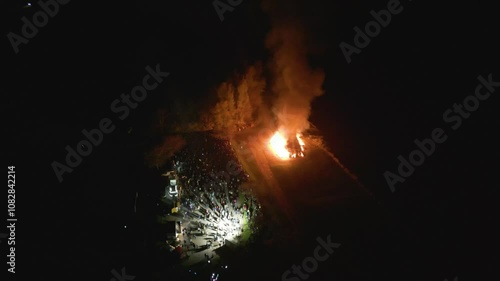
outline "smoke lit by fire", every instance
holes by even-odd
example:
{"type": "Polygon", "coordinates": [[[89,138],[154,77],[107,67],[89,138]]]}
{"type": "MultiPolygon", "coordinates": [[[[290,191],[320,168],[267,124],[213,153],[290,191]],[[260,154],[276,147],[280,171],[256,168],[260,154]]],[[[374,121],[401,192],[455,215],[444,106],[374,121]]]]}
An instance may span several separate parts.
{"type": "Polygon", "coordinates": [[[271,91],[274,97],[272,111],[278,131],[273,136],[269,142],[277,156],[284,159],[304,156],[304,143],[300,138],[301,133],[308,129],[310,125],[308,120],[311,112],[311,104],[314,99],[323,94],[322,86],[325,76],[321,69],[310,67],[309,55],[310,51],[305,43],[311,40],[307,36],[306,28],[303,23],[284,12],[283,7],[288,5],[290,1],[266,0],[263,7],[271,15],[272,28],[266,38],[266,47],[271,53],[271,59],[269,63],[271,78],[271,91]]]}

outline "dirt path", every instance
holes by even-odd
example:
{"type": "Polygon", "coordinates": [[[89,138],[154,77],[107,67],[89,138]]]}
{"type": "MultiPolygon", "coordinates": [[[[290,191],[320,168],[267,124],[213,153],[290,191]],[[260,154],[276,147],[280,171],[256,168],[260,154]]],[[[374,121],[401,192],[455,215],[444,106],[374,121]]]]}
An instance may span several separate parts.
{"type": "Polygon", "coordinates": [[[287,196],[284,193],[280,185],[273,175],[267,153],[265,150],[265,145],[255,140],[249,141],[245,138],[237,137],[230,140],[236,154],[245,171],[250,175],[250,184],[258,198],[265,211],[270,218],[276,229],[285,230],[285,233],[276,233],[277,235],[287,237],[296,231],[296,226],[294,209],[287,200],[287,196]]]}

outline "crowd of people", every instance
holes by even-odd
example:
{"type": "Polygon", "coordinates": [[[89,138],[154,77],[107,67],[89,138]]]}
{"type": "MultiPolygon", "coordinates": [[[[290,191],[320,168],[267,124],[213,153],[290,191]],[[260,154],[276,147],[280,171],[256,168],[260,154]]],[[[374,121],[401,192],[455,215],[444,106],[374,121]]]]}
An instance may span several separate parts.
{"type": "MultiPolygon", "coordinates": [[[[239,165],[231,146],[228,140],[217,139],[206,134],[195,134],[187,137],[188,145],[174,156],[173,166],[182,187],[180,212],[186,220],[190,222],[189,227],[182,232],[189,238],[197,233],[205,235],[210,234],[213,241],[217,241],[219,245],[223,245],[227,239],[235,239],[242,237],[244,220],[252,228],[254,219],[260,211],[260,206],[257,200],[250,190],[243,190],[240,185],[248,180],[248,175],[240,168],[227,171],[230,165],[239,165]]],[[[191,242],[183,241],[189,246],[197,247],[191,242]]]]}

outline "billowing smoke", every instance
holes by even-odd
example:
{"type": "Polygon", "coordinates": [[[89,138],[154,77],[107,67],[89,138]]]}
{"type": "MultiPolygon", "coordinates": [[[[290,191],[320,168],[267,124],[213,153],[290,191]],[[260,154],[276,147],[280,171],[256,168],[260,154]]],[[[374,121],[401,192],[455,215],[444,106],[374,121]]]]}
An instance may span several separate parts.
{"type": "Polygon", "coordinates": [[[272,75],[271,90],[276,98],[273,103],[273,112],[276,118],[278,128],[288,139],[295,138],[295,134],[299,133],[310,127],[308,119],[311,111],[311,103],[314,98],[323,94],[322,86],[324,79],[324,72],[319,69],[313,69],[309,66],[308,57],[308,53],[305,35],[305,29],[296,16],[287,12],[297,9],[290,9],[291,1],[286,1],[282,3],[275,1],[266,1],[263,6],[264,10],[269,13],[271,20],[272,28],[266,39],[266,46],[270,51],[272,56],[270,66],[272,75]]]}
{"type": "Polygon", "coordinates": [[[298,14],[304,10],[296,5],[299,3],[308,4],[304,2],[289,0],[263,0],[263,10],[268,14],[271,24],[271,29],[267,35],[265,45],[271,55],[267,62],[267,67],[263,67],[259,62],[248,67],[246,71],[223,83],[217,89],[218,102],[210,112],[210,118],[206,118],[210,124],[202,127],[212,128],[216,131],[226,132],[228,136],[256,123],[268,127],[275,127],[287,141],[288,148],[294,152],[300,151],[301,147],[296,136],[309,128],[309,119],[313,99],[323,94],[322,86],[324,79],[324,72],[320,69],[312,69],[309,64],[309,51],[306,43],[310,43],[310,38],[306,38],[306,27],[299,20],[304,17],[298,14]],[[260,96],[265,93],[270,93],[266,97],[260,96]],[[269,119],[273,119],[271,124],[269,119]]]}

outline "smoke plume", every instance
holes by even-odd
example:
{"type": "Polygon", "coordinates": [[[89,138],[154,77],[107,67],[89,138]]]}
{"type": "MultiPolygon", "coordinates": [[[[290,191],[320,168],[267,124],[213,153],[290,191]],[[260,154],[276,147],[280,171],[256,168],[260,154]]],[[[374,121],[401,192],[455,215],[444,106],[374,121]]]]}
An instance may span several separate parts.
{"type": "Polygon", "coordinates": [[[286,1],[279,5],[277,1],[265,1],[263,7],[265,11],[269,13],[271,20],[272,28],[266,39],[266,47],[270,51],[272,56],[270,64],[270,69],[272,74],[271,89],[275,98],[272,108],[273,113],[276,118],[278,129],[288,138],[310,127],[308,119],[311,111],[311,103],[314,98],[323,94],[322,86],[324,79],[324,72],[320,69],[313,69],[309,66],[308,57],[308,51],[306,46],[305,29],[296,16],[286,11],[296,10],[290,8],[291,1],[286,1]]]}

